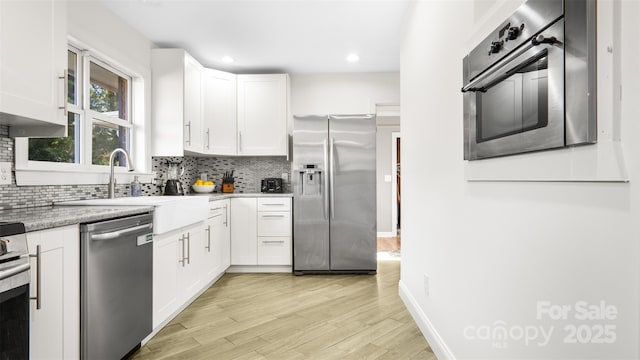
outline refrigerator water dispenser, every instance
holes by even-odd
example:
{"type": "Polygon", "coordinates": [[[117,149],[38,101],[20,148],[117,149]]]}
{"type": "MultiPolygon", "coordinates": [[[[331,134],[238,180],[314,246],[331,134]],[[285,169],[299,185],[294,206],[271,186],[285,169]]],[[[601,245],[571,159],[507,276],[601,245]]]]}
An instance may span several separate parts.
{"type": "Polygon", "coordinates": [[[308,164],[301,167],[304,168],[300,171],[301,181],[301,196],[321,196],[321,178],[322,172],[317,165],[313,164],[308,164]]]}

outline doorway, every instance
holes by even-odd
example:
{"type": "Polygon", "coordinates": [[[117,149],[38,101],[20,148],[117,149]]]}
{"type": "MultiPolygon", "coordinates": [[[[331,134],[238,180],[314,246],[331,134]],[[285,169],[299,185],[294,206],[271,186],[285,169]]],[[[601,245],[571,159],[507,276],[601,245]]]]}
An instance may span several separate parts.
{"type": "Polygon", "coordinates": [[[398,236],[400,236],[401,226],[401,137],[399,132],[392,132],[392,198],[391,200],[392,204],[392,232],[398,236]]]}
{"type": "Polygon", "coordinates": [[[400,260],[401,246],[401,149],[401,141],[400,132],[392,132],[391,135],[391,196],[390,200],[391,204],[391,233],[386,236],[381,236],[377,238],[378,249],[378,260],[400,260]]]}

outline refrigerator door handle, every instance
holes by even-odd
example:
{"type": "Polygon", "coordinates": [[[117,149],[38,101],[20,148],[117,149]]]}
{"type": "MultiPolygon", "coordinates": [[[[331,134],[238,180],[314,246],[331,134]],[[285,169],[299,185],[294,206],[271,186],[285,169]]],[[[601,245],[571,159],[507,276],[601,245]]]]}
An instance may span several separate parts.
{"type": "Polygon", "coordinates": [[[334,137],[330,138],[329,151],[330,173],[330,181],[329,186],[330,192],[329,197],[330,195],[330,207],[331,219],[335,218],[334,190],[335,169],[334,148],[334,137]]]}
{"type": "Polygon", "coordinates": [[[323,169],[324,181],[323,179],[324,184],[321,188],[323,193],[323,204],[324,216],[325,220],[328,219],[329,198],[327,193],[329,184],[328,163],[328,148],[326,137],[323,141],[323,148],[324,164],[323,169]]]}

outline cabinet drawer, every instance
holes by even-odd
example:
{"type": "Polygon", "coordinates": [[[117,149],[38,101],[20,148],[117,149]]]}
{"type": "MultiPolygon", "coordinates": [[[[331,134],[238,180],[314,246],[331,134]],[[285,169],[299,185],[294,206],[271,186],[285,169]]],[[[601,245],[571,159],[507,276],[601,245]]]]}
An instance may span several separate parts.
{"type": "Polygon", "coordinates": [[[230,204],[229,200],[216,200],[218,201],[213,201],[209,203],[209,216],[208,214],[209,219],[214,218],[222,217],[225,225],[227,224],[229,216],[229,204],[230,204]]]}
{"type": "Polygon", "coordinates": [[[258,211],[290,211],[291,207],[291,198],[275,198],[269,197],[267,198],[258,198],[258,211]]]}
{"type": "Polygon", "coordinates": [[[258,236],[291,236],[291,217],[290,212],[260,212],[258,215],[258,236]]]}
{"type": "Polygon", "coordinates": [[[226,210],[224,206],[225,205],[215,204],[210,204],[208,218],[212,218],[221,216],[225,218],[225,214],[226,210]]]}
{"type": "Polygon", "coordinates": [[[291,237],[258,237],[258,265],[291,265],[291,237]]]}

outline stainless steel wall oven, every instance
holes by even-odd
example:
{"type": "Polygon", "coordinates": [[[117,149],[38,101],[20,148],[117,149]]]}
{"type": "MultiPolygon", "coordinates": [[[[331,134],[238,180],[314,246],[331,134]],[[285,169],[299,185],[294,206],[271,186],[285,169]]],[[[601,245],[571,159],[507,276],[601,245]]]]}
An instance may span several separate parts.
{"type": "Polygon", "coordinates": [[[596,142],[596,15],[595,0],[529,0],[519,7],[517,11],[506,20],[463,59],[464,127],[464,160],[473,160],[596,142]]]}

